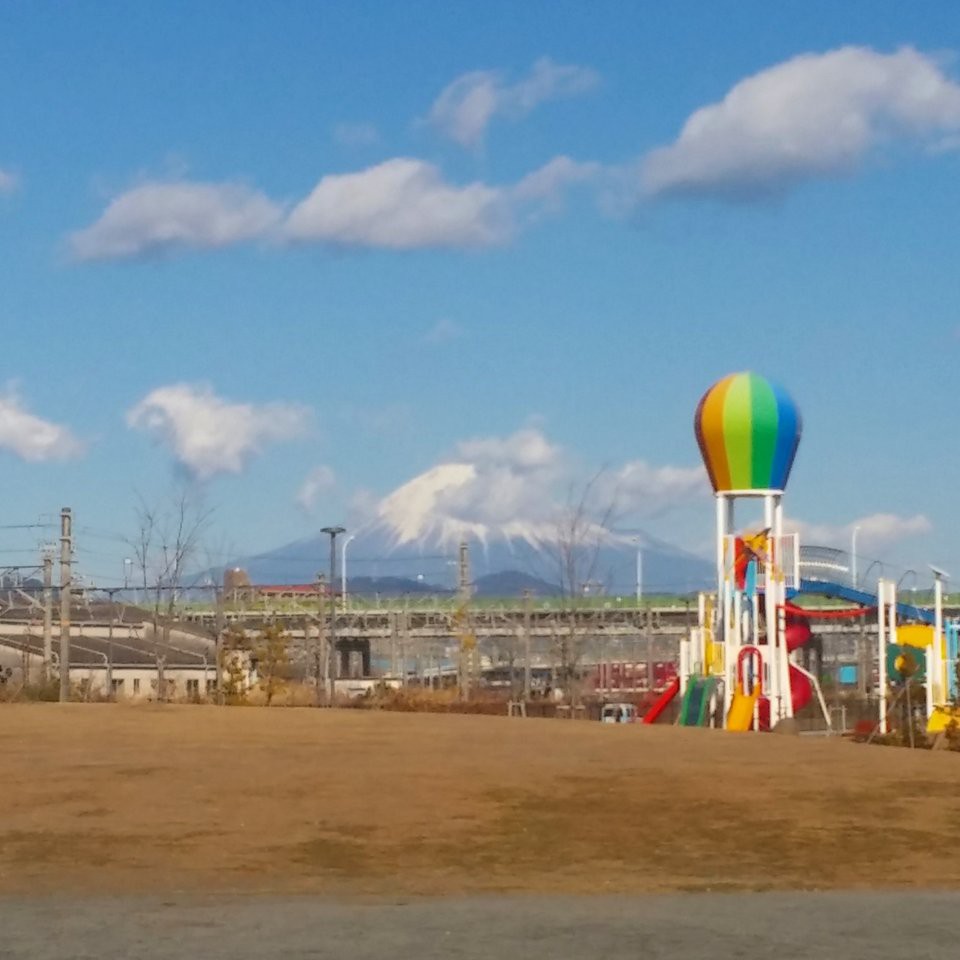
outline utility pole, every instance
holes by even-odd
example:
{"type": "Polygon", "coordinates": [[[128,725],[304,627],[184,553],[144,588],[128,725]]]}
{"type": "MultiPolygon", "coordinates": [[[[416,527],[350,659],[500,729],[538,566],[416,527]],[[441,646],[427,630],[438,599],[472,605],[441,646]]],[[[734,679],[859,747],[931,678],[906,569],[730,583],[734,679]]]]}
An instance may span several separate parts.
{"type": "Polygon", "coordinates": [[[332,705],[332,701],[328,700],[331,683],[331,660],[329,647],[325,642],[325,577],[323,573],[317,573],[318,614],[317,621],[318,631],[317,642],[315,650],[315,677],[316,705],[332,705]]]}
{"type": "Polygon", "coordinates": [[[523,591],[524,653],[523,696],[524,703],[529,702],[531,695],[531,592],[528,588],[523,591]]]}
{"type": "Polygon", "coordinates": [[[52,675],[52,623],[53,593],[52,589],[53,561],[52,546],[44,546],[42,560],[43,568],[43,681],[45,685],[49,683],[52,675]]]}
{"type": "Polygon", "coordinates": [[[215,587],[215,658],[216,662],[215,683],[215,704],[221,706],[225,703],[223,687],[225,617],[224,612],[224,588],[215,587]]]}
{"type": "Polygon", "coordinates": [[[401,686],[406,686],[406,673],[405,668],[401,670],[399,654],[399,613],[391,613],[389,616],[391,627],[391,672],[394,677],[399,677],[401,686]]]}
{"type": "Polygon", "coordinates": [[[109,613],[105,693],[110,701],[114,700],[113,679],[113,668],[114,648],[113,643],[114,637],[115,615],[115,602],[114,598],[118,588],[110,588],[107,591],[110,608],[109,613]]]}
{"type": "Polygon", "coordinates": [[[461,696],[462,700],[469,700],[473,670],[472,669],[473,652],[475,645],[475,639],[470,631],[468,607],[470,596],[470,577],[469,548],[466,540],[459,543],[458,560],[458,603],[455,619],[460,639],[459,672],[461,696]]]}
{"type": "Polygon", "coordinates": [[[67,702],[70,698],[70,629],[72,578],[71,572],[72,550],[72,514],[69,506],[61,509],[60,564],[61,581],[60,588],[60,702],[67,702]]]}
{"type": "Polygon", "coordinates": [[[321,532],[327,534],[330,538],[330,565],[328,589],[330,594],[329,613],[330,621],[329,625],[328,644],[330,652],[329,658],[332,669],[329,670],[329,689],[328,693],[329,705],[333,706],[335,702],[335,681],[339,673],[339,663],[337,663],[336,630],[336,537],[347,531],[341,526],[330,526],[321,528],[321,532]]]}
{"type": "Polygon", "coordinates": [[[469,600],[470,592],[470,572],[469,547],[467,541],[461,541],[459,545],[458,562],[458,598],[464,603],[469,600]]]}
{"type": "Polygon", "coordinates": [[[411,651],[410,636],[410,621],[408,605],[408,598],[405,594],[403,611],[398,615],[401,619],[400,628],[400,655],[401,659],[403,680],[403,686],[407,686],[408,674],[408,657],[411,651]]]}

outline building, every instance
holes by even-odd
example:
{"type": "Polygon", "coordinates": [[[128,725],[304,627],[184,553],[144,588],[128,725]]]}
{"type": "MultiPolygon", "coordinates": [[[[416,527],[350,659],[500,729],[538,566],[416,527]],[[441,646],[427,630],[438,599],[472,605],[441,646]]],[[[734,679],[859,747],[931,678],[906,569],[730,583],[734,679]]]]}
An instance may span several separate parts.
{"type": "MultiPolygon", "coordinates": [[[[211,695],[217,687],[216,644],[212,633],[191,624],[155,629],[142,609],[119,604],[99,604],[74,611],[70,642],[70,681],[78,696],[96,699],[110,694],[119,699],[144,700],[196,700],[211,695]]],[[[0,623],[0,678],[8,685],[42,684],[45,671],[43,620],[34,608],[7,611],[0,623]]],[[[250,688],[257,680],[247,651],[232,651],[231,656],[237,659],[242,686],[250,688]]],[[[52,625],[50,674],[59,675],[59,624],[52,625]]]]}

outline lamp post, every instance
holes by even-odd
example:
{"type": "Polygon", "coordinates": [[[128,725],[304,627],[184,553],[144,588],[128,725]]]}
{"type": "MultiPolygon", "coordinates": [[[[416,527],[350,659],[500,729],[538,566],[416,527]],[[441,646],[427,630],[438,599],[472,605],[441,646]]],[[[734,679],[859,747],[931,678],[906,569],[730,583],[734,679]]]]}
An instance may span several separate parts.
{"type": "Polygon", "coordinates": [[[642,554],[642,542],[640,537],[634,537],[633,542],[637,545],[636,560],[636,598],[638,609],[641,604],[643,593],[643,577],[642,554]]]}
{"type": "Polygon", "coordinates": [[[336,574],[336,537],[340,534],[346,532],[343,526],[329,526],[321,529],[321,533],[327,534],[330,538],[330,571],[329,575],[330,593],[330,623],[328,635],[330,653],[329,664],[329,702],[332,707],[335,700],[335,680],[339,670],[335,662],[337,656],[336,637],[336,598],[335,594],[336,574]]]}
{"type": "Polygon", "coordinates": [[[851,585],[856,589],[857,583],[857,537],[860,530],[860,525],[855,525],[852,532],[851,539],[850,571],[851,575],[851,585]]]}
{"type": "Polygon", "coordinates": [[[341,592],[343,608],[345,611],[347,607],[347,567],[346,562],[348,545],[355,539],[355,535],[352,534],[344,540],[341,550],[341,592]]]}

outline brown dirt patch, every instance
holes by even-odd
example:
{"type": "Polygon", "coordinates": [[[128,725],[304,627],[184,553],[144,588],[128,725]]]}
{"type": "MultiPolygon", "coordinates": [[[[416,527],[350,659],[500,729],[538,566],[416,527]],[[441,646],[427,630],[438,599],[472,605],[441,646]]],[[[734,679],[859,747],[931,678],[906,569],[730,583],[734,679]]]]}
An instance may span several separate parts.
{"type": "Polygon", "coordinates": [[[83,892],[250,891],[408,895],[500,891],[587,892],[960,885],[960,823],[954,798],[960,790],[960,755],[796,738],[543,720],[319,710],[37,704],[0,706],[0,893],[51,891],[83,892]]]}

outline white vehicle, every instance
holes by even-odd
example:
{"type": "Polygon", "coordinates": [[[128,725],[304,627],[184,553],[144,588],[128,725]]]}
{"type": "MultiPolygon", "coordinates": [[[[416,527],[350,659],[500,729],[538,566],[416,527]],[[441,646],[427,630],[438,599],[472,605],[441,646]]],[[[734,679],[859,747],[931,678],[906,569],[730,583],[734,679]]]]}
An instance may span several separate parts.
{"type": "Polygon", "coordinates": [[[620,703],[610,703],[603,706],[600,719],[602,723],[632,723],[637,721],[637,713],[635,704],[622,702],[620,703]]]}

